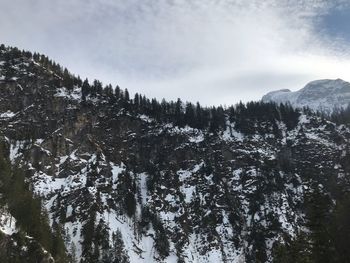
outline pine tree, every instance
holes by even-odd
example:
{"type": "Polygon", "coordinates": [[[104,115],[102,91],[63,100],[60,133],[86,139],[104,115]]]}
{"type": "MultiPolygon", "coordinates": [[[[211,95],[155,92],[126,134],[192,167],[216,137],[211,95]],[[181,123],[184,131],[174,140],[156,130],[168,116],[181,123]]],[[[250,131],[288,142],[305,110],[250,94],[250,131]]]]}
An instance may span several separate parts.
{"type": "Polygon", "coordinates": [[[82,227],[82,235],[83,239],[82,246],[82,256],[83,256],[85,260],[84,262],[90,262],[94,259],[93,248],[93,243],[95,230],[96,216],[96,210],[97,212],[96,204],[93,204],[89,211],[88,218],[85,223],[82,227]]]}
{"type": "Polygon", "coordinates": [[[128,263],[130,262],[129,257],[125,249],[125,244],[124,246],[123,238],[122,234],[119,229],[114,233],[113,234],[112,238],[113,242],[113,247],[111,252],[112,258],[112,262],[115,263],[128,263]]]}
{"type": "Polygon", "coordinates": [[[168,240],[166,232],[161,221],[159,217],[155,216],[153,216],[152,219],[153,226],[156,233],[155,238],[155,247],[160,256],[164,259],[165,257],[169,256],[170,248],[169,240],[168,240]]]}
{"type": "MultiPolygon", "coordinates": [[[[41,203],[40,199],[33,196],[24,179],[23,171],[17,168],[12,169],[9,162],[4,157],[3,147],[0,144],[0,189],[3,194],[2,198],[8,205],[10,213],[17,219],[17,225],[21,230],[21,231],[32,237],[42,245],[47,250],[56,256],[57,262],[65,262],[66,256],[63,242],[60,236],[52,233],[49,225],[48,216],[41,203]],[[57,247],[52,246],[55,242],[62,245],[60,248],[60,253],[56,255],[54,252],[57,247]]],[[[35,254],[38,248],[39,247],[30,247],[27,253],[33,253],[33,261],[35,258],[35,254]]]]}
{"type": "Polygon", "coordinates": [[[307,234],[303,233],[299,233],[294,240],[288,240],[283,244],[279,243],[274,245],[273,250],[273,263],[310,263],[314,262],[312,259],[310,240],[307,234]]]}
{"type": "Polygon", "coordinates": [[[125,89],[124,92],[124,100],[128,102],[130,99],[129,93],[127,89],[125,89]]]}
{"type": "Polygon", "coordinates": [[[193,127],[195,127],[195,111],[193,106],[192,103],[188,103],[186,104],[185,113],[185,123],[190,126],[193,127]]]}
{"type": "Polygon", "coordinates": [[[133,103],[137,109],[139,108],[140,104],[140,98],[138,93],[135,93],[133,101],[133,103]]]}
{"type": "Polygon", "coordinates": [[[68,259],[64,242],[62,236],[62,231],[63,233],[62,226],[55,221],[54,222],[52,226],[53,232],[53,234],[52,249],[51,249],[53,257],[56,259],[56,262],[66,262],[69,260],[68,259]]]}
{"type": "Polygon", "coordinates": [[[325,194],[320,190],[318,185],[313,187],[314,190],[307,195],[307,217],[308,221],[307,225],[311,231],[310,237],[312,244],[312,259],[316,262],[322,263],[323,262],[331,262],[334,257],[333,253],[334,249],[334,243],[333,245],[330,229],[330,218],[331,220],[330,209],[331,201],[328,195],[325,194]]]}
{"type": "Polygon", "coordinates": [[[102,88],[102,83],[99,81],[95,79],[93,82],[93,83],[90,88],[91,91],[90,94],[92,97],[97,97],[95,96],[100,95],[102,94],[103,86],[102,88]]]}
{"type": "Polygon", "coordinates": [[[338,262],[350,262],[350,253],[349,249],[350,237],[350,224],[349,226],[350,218],[350,198],[349,194],[345,194],[345,196],[342,196],[338,201],[334,212],[334,216],[332,219],[331,228],[333,241],[334,239],[336,254],[336,258],[338,262]]]}
{"type": "Polygon", "coordinates": [[[7,60],[5,60],[4,69],[5,69],[4,76],[5,80],[11,80],[15,75],[16,71],[13,66],[13,63],[11,61],[7,60]]]}
{"type": "Polygon", "coordinates": [[[82,96],[82,101],[84,102],[86,101],[86,97],[90,94],[91,90],[88,80],[89,79],[85,79],[83,83],[81,88],[82,96]]]}
{"type": "Polygon", "coordinates": [[[182,103],[181,99],[178,99],[175,105],[175,114],[174,112],[175,116],[174,115],[175,119],[175,124],[181,127],[184,125],[183,118],[183,112],[182,103]]]}
{"type": "Polygon", "coordinates": [[[72,90],[74,85],[74,80],[73,76],[69,73],[67,69],[65,67],[63,74],[63,81],[62,85],[68,89],[68,90],[72,90]]]}
{"type": "Polygon", "coordinates": [[[119,86],[117,85],[115,89],[115,92],[114,93],[117,100],[121,98],[121,90],[119,86]]]}

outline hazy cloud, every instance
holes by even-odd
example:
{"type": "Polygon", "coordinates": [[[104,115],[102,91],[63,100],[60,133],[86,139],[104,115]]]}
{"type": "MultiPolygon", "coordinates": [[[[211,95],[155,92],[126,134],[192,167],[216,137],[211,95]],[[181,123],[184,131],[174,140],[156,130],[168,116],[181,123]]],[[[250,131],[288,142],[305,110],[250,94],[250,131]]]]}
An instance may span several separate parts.
{"type": "Polygon", "coordinates": [[[85,0],[56,1],[38,0],[0,0],[0,42],[44,53],[83,77],[98,78],[106,83],[119,84],[133,92],[140,92],[152,96],[174,99],[180,97],[185,100],[200,101],[206,104],[230,104],[242,100],[257,99],[270,90],[283,88],[298,89],[309,81],[320,78],[342,78],[350,80],[347,70],[350,66],[348,51],[343,42],[329,38],[319,33],[322,17],[335,9],[346,8],[347,1],[301,0],[272,0],[268,1],[248,0],[166,0],[162,1],[150,0],[137,1],[85,0]]]}

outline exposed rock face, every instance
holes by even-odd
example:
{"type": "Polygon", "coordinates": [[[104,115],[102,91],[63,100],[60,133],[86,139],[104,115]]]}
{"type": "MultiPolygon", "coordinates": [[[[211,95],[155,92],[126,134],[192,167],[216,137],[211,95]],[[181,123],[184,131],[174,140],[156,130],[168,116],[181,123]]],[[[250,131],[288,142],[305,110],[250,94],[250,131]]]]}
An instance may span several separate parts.
{"type": "Polygon", "coordinates": [[[340,79],[334,80],[319,80],[311,82],[302,89],[298,91],[292,92],[289,90],[285,89],[271,92],[263,96],[262,101],[267,102],[272,101],[278,103],[290,103],[292,106],[301,108],[308,107],[312,109],[317,111],[321,111],[327,113],[331,113],[335,109],[344,109],[349,105],[350,101],[350,83],[344,81],[340,79]]]}
{"type": "MultiPolygon", "coordinates": [[[[0,82],[0,129],[6,141],[12,163],[25,169],[33,191],[42,197],[52,222],[59,222],[65,231],[67,249],[81,262],[101,262],[105,259],[123,262],[271,262],[273,245],[304,230],[305,214],[304,198],[316,186],[332,196],[333,186],[346,187],[350,173],[349,158],[349,130],[315,116],[298,113],[295,125],[280,120],[252,118],[247,121],[252,133],[243,133],[238,127],[236,121],[226,117],[226,127],[215,134],[205,129],[196,129],[188,126],[178,127],[171,122],[160,122],[135,110],[131,105],[112,101],[103,93],[93,96],[88,96],[83,100],[79,84],[70,89],[62,87],[59,80],[63,77],[63,72],[51,70],[29,58],[19,56],[13,63],[14,72],[11,78],[0,82]]],[[[6,51],[1,51],[0,62],[6,51]]],[[[0,66],[4,72],[5,63],[0,66]]],[[[306,90],[312,90],[313,84],[306,90]]]]}

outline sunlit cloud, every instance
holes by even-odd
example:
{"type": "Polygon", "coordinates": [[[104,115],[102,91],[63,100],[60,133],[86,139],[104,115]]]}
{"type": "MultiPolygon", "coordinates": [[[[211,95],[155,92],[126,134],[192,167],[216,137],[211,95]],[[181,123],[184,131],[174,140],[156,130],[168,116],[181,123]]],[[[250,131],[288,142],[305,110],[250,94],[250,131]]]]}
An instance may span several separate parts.
{"type": "Polygon", "coordinates": [[[187,1],[183,0],[161,1],[148,0],[142,1],[131,0],[125,1],[97,0],[50,1],[40,0],[0,0],[0,42],[45,53],[67,67],[73,72],[85,77],[101,79],[106,83],[118,84],[132,92],[140,92],[152,97],[174,99],[180,96],[183,100],[200,101],[204,104],[228,104],[260,98],[265,93],[272,90],[286,88],[294,90],[300,88],[311,80],[323,78],[341,78],[350,81],[350,75],[347,71],[350,65],[350,57],[345,43],[320,34],[319,21],[333,8],[345,8],[347,1],[330,1],[316,0],[310,1],[272,0],[268,1],[202,0],[187,1]]]}

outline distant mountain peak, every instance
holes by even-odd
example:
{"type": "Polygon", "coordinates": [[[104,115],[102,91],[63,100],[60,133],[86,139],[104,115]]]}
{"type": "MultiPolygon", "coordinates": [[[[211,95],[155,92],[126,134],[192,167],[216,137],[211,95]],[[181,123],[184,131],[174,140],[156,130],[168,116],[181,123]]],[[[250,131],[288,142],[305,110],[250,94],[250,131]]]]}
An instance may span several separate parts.
{"type": "Polygon", "coordinates": [[[266,102],[271,101],[278,103],[289,103],[295,107],[308,107],[312,109],[329,113],[333,111],[334,109],[345,108],[349,105],[350,101],[350,83],[345,81],[341,79],[324,79],[320,80],[317,80],[310,82],[303,88],[297,91],[293,92],[287,89],[285,89],[274,91],[268,93],[262,97],[262,101],[266,102]]]}

